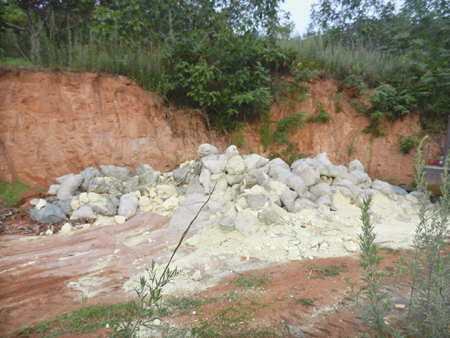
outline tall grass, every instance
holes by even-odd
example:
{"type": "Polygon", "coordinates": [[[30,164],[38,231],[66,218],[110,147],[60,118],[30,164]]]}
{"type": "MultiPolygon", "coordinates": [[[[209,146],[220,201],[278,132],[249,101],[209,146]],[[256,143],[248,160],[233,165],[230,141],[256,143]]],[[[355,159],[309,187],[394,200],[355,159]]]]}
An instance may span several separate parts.
{"type": "MultiPolygon", "coordinates": [[[[39,39],[39,47],[35,56],[35,66],[50,68],[63,68],[72,71],[82,71],[103,72],[126,76],[137,82],[144,88],[165,96],[169,88],[169,84],[163,63],[163,53],[160,48],[149,43],[143,43],[139,46],[130,46],[117,39],[113,41],[91,37],[86,39],[71,36],[65,43],[58,45],[52,38],[42,34],[39,39]]],[[[26,46],[21,47],[24,43],[16,40],[16,43],[3,44],[3,58],[0,54],[0,64],[7,65],[11,57],[19,57],[21,51],[26,50],[26,46]]]]}
{"type": "Polygon", "coordinates": [[[285,48],[289,48],[297,53],[297,61],[301,63],[304,67],[316,69],[323,69],[328,73],[334,77],[341,80],[360,80],[365,82],[371,87],[376,87],[382,82],[386,82],[398,75],[399,70],[404,67],[404,61],[402,57],[394,56],[384,52],[378,51],[370,51],[361,43],[357,43],[353,49],[346,47],[339,43],[330,43],[322,36],[316,36],[307,38],[295,37],[288,40],[280,40],[280,45],[285,48]]]}

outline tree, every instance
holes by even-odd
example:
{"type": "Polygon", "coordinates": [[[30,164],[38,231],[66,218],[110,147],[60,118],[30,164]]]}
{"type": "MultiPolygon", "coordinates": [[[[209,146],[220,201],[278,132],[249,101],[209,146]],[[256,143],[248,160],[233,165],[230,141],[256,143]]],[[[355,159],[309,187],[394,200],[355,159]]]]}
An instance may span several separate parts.
{"type": "Polygon", "coordinates": [[[92,9],[95,4],[95,0],[24,0],[1,1],[6,14],[0,17],[0,25],[1,27],[27,33],[29,37],[31,46],[30,51],[31,62],[35,63],[38,50],[38,39],[45,27],[48,34],[52,30],[56,37],[56,41],[60,44],[62,39],[62,33],[68,30],[78,27],[89,15],[92,9]],[[25,17],[6,15],[15,11],[20,8],[25,17]]]}

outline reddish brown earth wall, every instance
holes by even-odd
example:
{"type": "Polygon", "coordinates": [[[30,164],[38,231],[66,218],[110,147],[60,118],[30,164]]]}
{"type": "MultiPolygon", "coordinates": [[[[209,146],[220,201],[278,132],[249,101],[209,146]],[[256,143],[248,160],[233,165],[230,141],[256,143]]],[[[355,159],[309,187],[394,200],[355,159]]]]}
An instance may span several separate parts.
{"type": "MultiPolygon", "coordinates": [[[[151,164],[156,170],[167,171],[174,169],[178,163],[195,158],[198,146],[202,143],[214,143],[222,152],[231,143],[232,135],[218,135],[213,131],[207,131],[205,119],[197,112],[174,112],[164,107],[161,100],[157,95],[143,90],[125,78],[89,73],[68,73],[16,72],[0,70],[0,178],[10,180],[16,179],[35,187],[44,187],[54,183],[54,178],[71,172],[77,173],[90,166],[98,167],[102,164],[112,164],[132,169],[144,163],[151,164]]],[[[313,112],[316,100],[322,100],[333,117],[331,122],[324,124],[313,123],[289,136],[299,152],[310,157],[326,151],[333,164],[344,164],[356,158],[369,168],[372,178],[390,179],[399,183],[409,183],[413,173],[414,153],[405,156],[397,151],[397,134],[405,135],[421,130],[417,115],[408,116],[405,120],[384,124],[385,137],[370,139],[370,135],[359,132],[368,125],[367,117],[355,111],[347,102],[350,98],[344,94],[341,113],[335,113],[332,97],[337,93],[337,84],[331,80],[309,83],[310,91],[309,98],[288,111],[285,105],[276,102],[272,106],[272,121],[297,111],[313,112]],[[348,148],[354,135],[355,150],[349,159],[348,148]]],[[[271,146],[265,153],[261,146],[259,120],[245,126],[245,142],[240,150],[243,155],[253,152],[268,156],[275,148],[271,146]]]]}

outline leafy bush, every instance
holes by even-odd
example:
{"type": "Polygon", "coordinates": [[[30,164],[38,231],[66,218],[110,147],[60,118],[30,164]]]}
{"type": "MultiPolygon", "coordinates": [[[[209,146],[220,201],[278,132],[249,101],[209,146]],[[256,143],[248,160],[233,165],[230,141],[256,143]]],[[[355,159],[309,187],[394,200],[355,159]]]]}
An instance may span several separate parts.
{"type": "Polygon", "coordinates": [[[306,123],[324,123],[328,122],[332,120],[332,116],[325,110],[326,106],[325,105],[321,100],[317,100],[316,102],[316,106],[315,108],[316,114],[308,116],[307,120],[306,118],[306,123]]]}
{"type": "Polygon", "coordinates": [[[419,144],[419,142],[416,137],[415,137],[411,135],[405,136],[401,135],[397,135],[398,141],[398,150],[404,154],[409,154],[412,149],[416,148],[419,144]]]}

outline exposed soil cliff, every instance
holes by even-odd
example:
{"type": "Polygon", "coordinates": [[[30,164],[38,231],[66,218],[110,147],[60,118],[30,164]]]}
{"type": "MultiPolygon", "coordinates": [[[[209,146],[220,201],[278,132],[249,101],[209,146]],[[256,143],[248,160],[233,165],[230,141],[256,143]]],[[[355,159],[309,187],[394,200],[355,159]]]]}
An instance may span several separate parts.
{"type": "MultiPolygon", "coordinates": [[[[125,78],[88,73],[66,73],[14,72],[2,70],[0,74],[0,178],[10,180],[17,179],[34,187],[47,186],[54,182],[53,178],[73,172],[77,173],[89,166],[97,167],[101,164],[112,164],[133,169],[137,166],[146,163],[161,171],[172,170],[178,163],[195,158],[198,146],[202,143],[212,143],[222,151],[231,143],[232,135],[221,135],[208,130],[206,120],[197,112],[174,112],[164,107],[160,97],[143,90],[125,78]]],[[[291,113],[303,110],[312,114],[317,100],[323,101],[334,120],[324,124],[311,124],[292,134],[290,138],[300,152],[309,157],[325,151],[334,164],[344,164],[356,158],[364,164],[373,178],[391,179],[396,183],[409,183],[413,173],[414,153],[405,156],[397,151],[397,135],[420,131],[418,117],[414,115],[408,116],[405,120],[384,124],[385,137],[371,139],[370,135],[359,132],[369,124],[367,117],[355,111],[347,102],[344,94],[341,112],[335,114],[332,96],[337,93],[337,85],[331,80],[310,82],[309,98],[290,110],[278,102],[272,105],[272,119],[276,120],[291,113]],[[354,150],[349,158],[348,151],[352,143],[354,150]]],[[[254,152],[267,156],[275,149],[272,145],[265,153],[261,145],[259,120],[245,126],[245,141],[240,154],[254,152]]]]}

